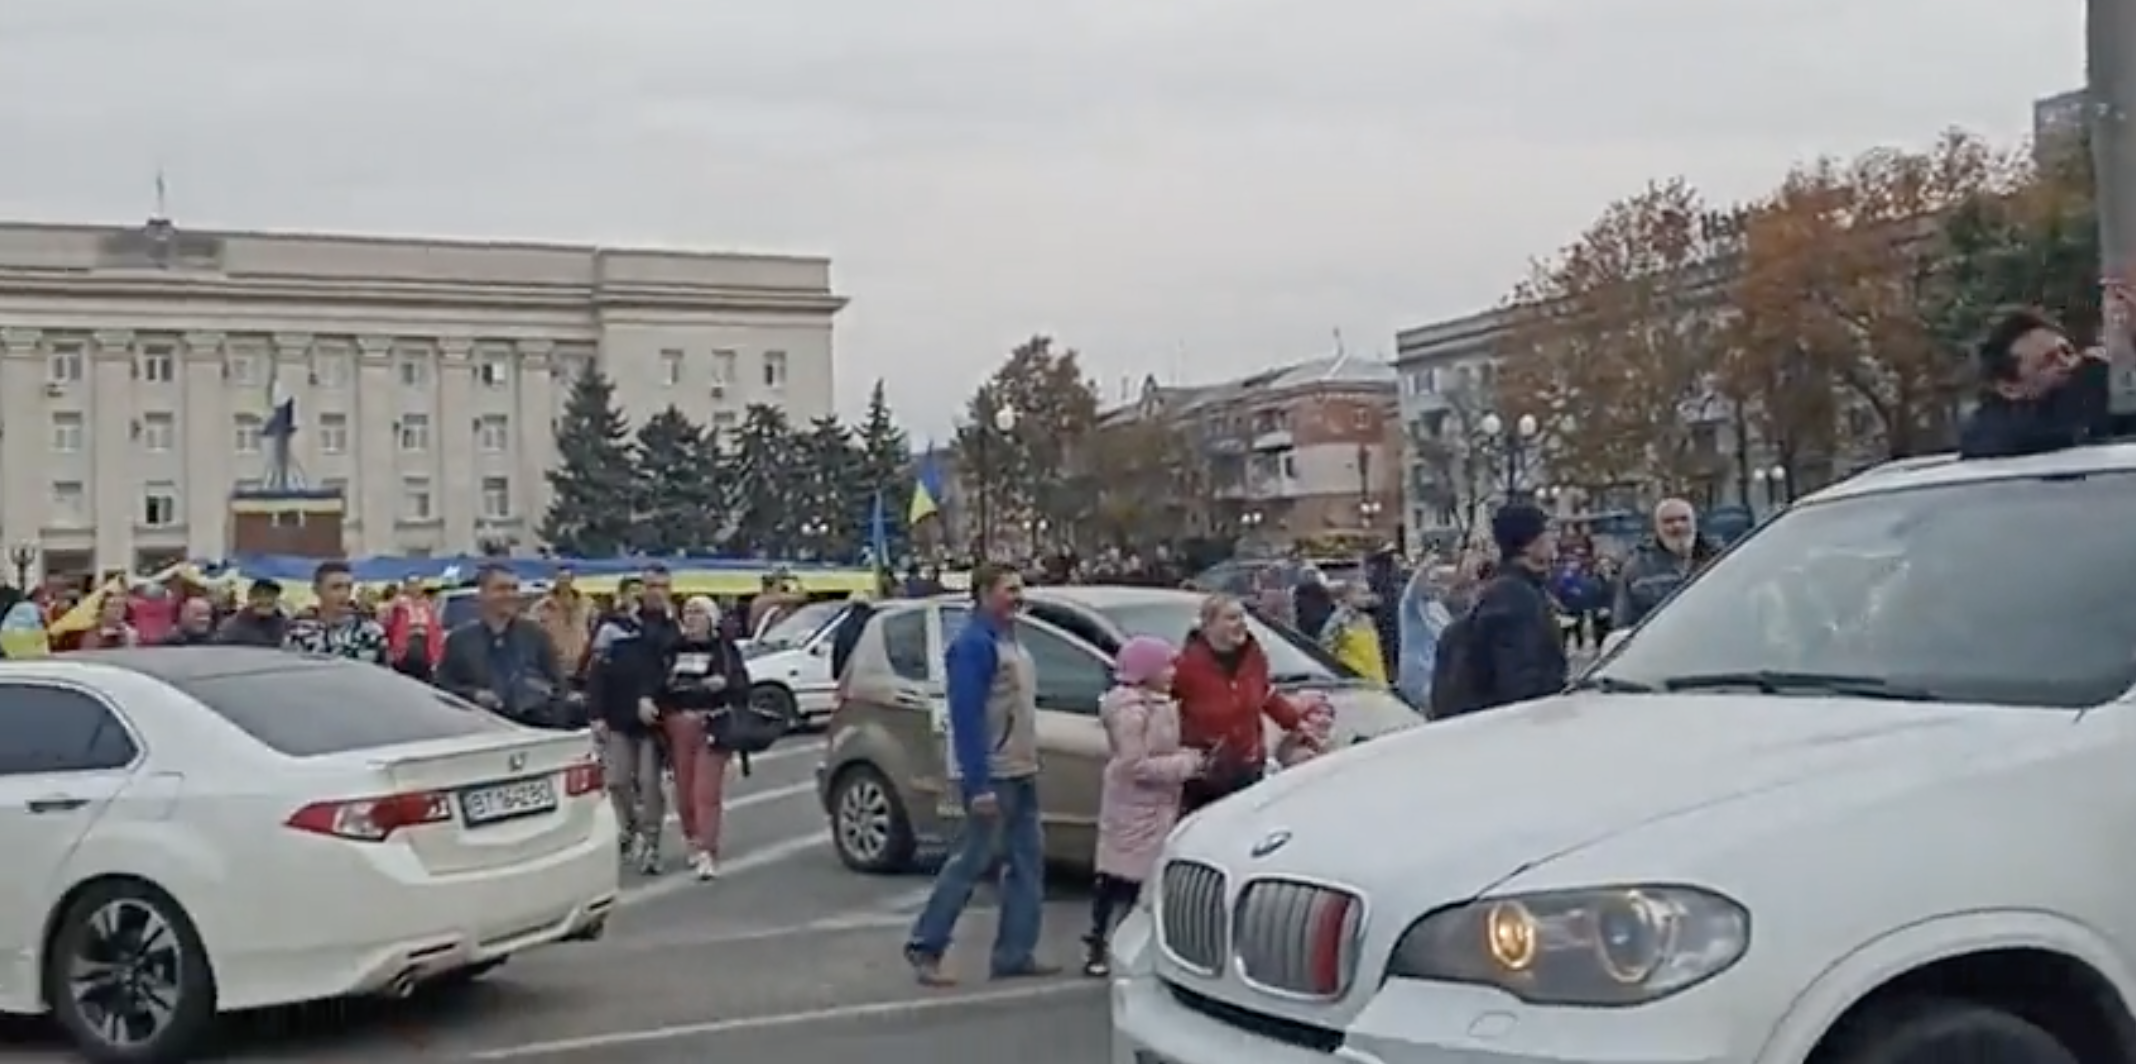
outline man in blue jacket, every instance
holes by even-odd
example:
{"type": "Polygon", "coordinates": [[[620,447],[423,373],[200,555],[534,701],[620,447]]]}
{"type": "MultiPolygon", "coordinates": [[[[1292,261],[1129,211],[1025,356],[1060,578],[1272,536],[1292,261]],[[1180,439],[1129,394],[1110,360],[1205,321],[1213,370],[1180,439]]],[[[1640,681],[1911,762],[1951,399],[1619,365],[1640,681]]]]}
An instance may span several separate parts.
{"type": "Polygon", "coordinates": [[[2102,348],[2080,353],[2057,324],[2035,310],[2014,310],[1995,321],[1975,353],[1983,385],[1980,402],[1962,427],[1960,453],[1965,458],[2013,457],[2055,451],[2109,436],[2112,420],[2109,408],[2110,368],[2102,348]]]}
{"type": "Polygon", "coordinates": [[[1039,766],[1034,660],[1017,639],[1016,618],[1023,596],[1023,579],[1013,568],[987,563],[974,570],[971,583],[976,604],[969,620],[945,651],[949,773],[960,794],[965,814],[930,897],[914,924],[903,953],[921,984],[946,987],[955,981],[941,966],[956,925],[978,883],[1000,856],[1002,867],[999,919],[990,967],[994,979],[1049,975],[1059,970],[1033,956],[1040,935],[1043,903],[1043,840],[1037,789],[1039,766]]]}

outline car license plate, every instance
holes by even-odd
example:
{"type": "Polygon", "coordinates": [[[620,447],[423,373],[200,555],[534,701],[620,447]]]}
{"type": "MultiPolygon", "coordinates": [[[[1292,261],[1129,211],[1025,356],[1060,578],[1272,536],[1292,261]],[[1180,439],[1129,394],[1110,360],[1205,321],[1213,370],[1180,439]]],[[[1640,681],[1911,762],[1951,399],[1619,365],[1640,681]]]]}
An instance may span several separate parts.
{"type": "Polygon", "coordinates": [[[459,795],[465,820],[471,825],[487,824],[555,810],[559,802],[553,778],[543,776],[465,790],[459,795]]]}

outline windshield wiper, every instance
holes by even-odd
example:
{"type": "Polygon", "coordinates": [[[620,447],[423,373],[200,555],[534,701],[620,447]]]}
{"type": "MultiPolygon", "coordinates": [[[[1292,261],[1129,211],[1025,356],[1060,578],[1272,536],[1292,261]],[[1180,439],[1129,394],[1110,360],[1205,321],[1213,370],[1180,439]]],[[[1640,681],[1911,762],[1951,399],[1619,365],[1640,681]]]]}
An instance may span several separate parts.
{"type": "Polygon", "coordinates": [[[1776,670],[1710,673],[1670,678],[1662,682],[1663,689],[1672,692],[1747,687],[1769,695],[1797,694],[1823,694],[1846,697],[1918,702],[1941,701],[1934,692],[1926,688],[1895,683],[1878,677],[1776,670]]]}
{"type": "Polygon", "coordinates": [[[1663,690],[1652,684],[1626,680],[1609,676],[1588,676],[1571,685],[1567,690],[1572,692],[1585,691],[1596,691],[1615,694],[1630,693],[1653,693],[1663,690]]]}

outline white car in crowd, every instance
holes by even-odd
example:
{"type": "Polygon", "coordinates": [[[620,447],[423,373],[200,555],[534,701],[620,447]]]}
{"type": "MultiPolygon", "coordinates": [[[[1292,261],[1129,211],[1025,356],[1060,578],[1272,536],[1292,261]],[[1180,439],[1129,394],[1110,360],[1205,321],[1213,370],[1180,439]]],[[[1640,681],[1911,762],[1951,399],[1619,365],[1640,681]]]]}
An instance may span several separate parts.
{"type": "Polygon", "coordinates": [[[0,841],[14,870],[0,877],[0,1013],[53,1015],[86,1056],[99,1061],[183,1060],[223,1012],[358,995],[407,996],[428,982],[470,980],[528,948],[598,937],[618,898],[617,828],[584,734],[527,730],[377,666],[232,646],[98,652],[0,664],[0,841]]]}
{"type": "Polygon", "coordinates": [[[819,726],[828,721],[836,706],[836,679],[831,670],[831,646],[837,624],[851,606],[846,600],[806,603],[784,618],[771,624],[760,636],[741,645],[751,678],[751,703],[793,721],[796,728],[819,726]]]}
{"type": "Polygon", "coordinates": [[[1563,695],[1432,725],[1316,760],[1186,820],[1169,839],[1153,888],[1114,936],[1115,1064],[1295,1064],[1332,1058],[1367,1064],[2106,1064],[2136,1060],[2136,494],[2136,445],[2108,445],[2003,461],[1912,460],[1869,472],[1793,505],[1684,587],[1563,695]]]}

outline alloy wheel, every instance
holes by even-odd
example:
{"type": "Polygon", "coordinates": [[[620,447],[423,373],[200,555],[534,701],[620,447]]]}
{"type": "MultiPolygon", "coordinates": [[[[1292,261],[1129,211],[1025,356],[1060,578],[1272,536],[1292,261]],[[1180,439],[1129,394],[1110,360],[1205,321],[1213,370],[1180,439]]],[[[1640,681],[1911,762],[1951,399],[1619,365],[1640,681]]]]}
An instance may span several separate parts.
{"type": "Polygon", "coordinates": [[[887,847],[890,835],[892,814],[888,797],[872,777],[862,775],[846,785],[840,798],[838,820],[838,829],[842,843],[850,855],[863,862],[871,863],[880,859],[887,847]]]}
{"type": "Polygon", "coordinates": [[[174,1020],[182,999],[185,974],[181,938],[168,919],[149,902],[138,898],[115,898],[90,913],[80,945],[66,961],[67,991],[87,1027],[112,1048],[138,1047],[154,1041],[174,1020]]]}

